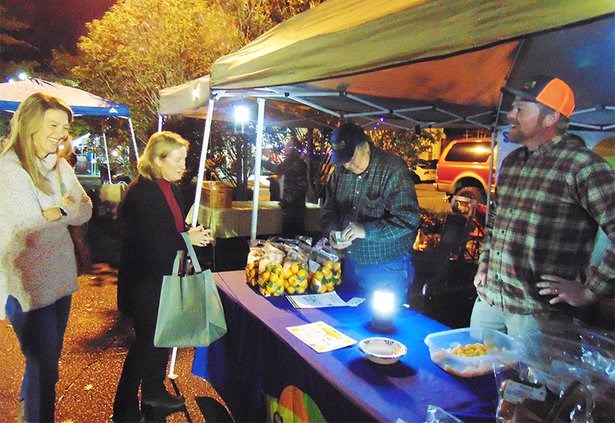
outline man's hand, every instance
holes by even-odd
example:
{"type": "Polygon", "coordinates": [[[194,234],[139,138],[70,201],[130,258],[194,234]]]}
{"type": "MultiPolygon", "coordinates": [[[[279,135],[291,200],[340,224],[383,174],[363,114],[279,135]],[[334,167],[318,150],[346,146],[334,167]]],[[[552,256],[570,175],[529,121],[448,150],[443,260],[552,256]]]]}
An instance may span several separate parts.
{"type": "Polygon", "coordinates": [[[554,296],[549,302],[550,304],[567,303],[576,307],[580,307],[591,304],[600,300],[591,290],[586,287],[579,281],[571,281],[555,275],[548,275],[541,275],[541,281],[535,285],[540,289],[538,293],[544,296],[554,296]]]}
{"type": "Polygon", "coordinates": [[[351,222],[341,233],[343,239],[351,242],[357,239],[364,239],[366,234],[365,235],[365,230],[363,225],[351,222]]]}
{"type": "Polygon", "coordinates": [[[339,250],[347,248],[352,244],[349,241],[344,239],[341,235],[341,231],[331,231],[328,238],[329,240],[330,245],[334,248],[339,250]],[[337,235],[336,232],[340,232],[337,235]]]}
{"type": "Polygon", "coordinates": [[[474,278],[473,282],[475,287],[477,288],[486,284],[487,278],[487,264],[483,262],[481,262],[478,267],[477,272],[474,278]]]}

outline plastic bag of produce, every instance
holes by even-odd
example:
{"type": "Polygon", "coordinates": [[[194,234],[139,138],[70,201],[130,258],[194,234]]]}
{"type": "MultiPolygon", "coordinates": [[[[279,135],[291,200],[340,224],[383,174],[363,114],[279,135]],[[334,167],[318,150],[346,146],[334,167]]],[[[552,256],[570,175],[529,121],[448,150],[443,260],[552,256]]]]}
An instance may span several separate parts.
{"type": "Polygon", "coordinates": [[[554,333],[534,332],[524,339],[524,359],[515,366],[509,367],[500,366],[495,368],[495,374],[499,389],[499,403],[497,413],[497,422],[570,422],[615,421],[615,410],[612,404],[612,399],[615,395],[615,342],[613,336],[575,325],[564,327],[553,327],[554,333]]]}

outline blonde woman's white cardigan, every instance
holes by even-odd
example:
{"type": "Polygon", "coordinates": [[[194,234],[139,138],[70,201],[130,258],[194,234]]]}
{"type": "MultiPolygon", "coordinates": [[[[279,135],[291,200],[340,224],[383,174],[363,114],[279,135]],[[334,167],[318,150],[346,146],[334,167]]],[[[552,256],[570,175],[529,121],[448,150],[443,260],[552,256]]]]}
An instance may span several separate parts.
{"type": "Polygon", "coordinates": [[[24,311],[34,310],[51,304],[63,297],[71,294],[77,290],[77,270],[73,244],[68,229],[68,225],[81,225],[90,219],[92,212],[92,203],[77,179],[72,168],[66,160],[55,155],[49,155],[39,163],[41,172],[47,176],[51,189],[50,194],[45,194],[37,188],[13,151],[9,151],[0,157],[0,319],[4,319],[6,301],[9,295],[14,296],[19,302],[24,311]],[[60,207],[62,195],[61,182],[74,200],[73,204],[63,207],[67,215],[55,222],[48,222],[43,215],[42,210],[53,207],[60,207]]]}

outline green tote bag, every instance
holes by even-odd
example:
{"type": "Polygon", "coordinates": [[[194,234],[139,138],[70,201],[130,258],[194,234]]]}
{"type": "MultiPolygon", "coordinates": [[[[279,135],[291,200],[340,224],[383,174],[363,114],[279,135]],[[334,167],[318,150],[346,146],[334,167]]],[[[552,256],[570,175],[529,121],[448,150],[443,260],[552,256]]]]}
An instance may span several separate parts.
{"type": "Polygon", "coordinates": [[[184,256],[183,251],[178,251],[174,263],[172,274],[164,276],[163,280],[154,339],[154,345],[158,347],[190,347],[207,346],[224,335],[228,331],[223,309],[218,290],[210,270],[202,271],[195,252],[186,233],[182,234],[188,250],[188,256],[192,261],[194,268],[194,274],[180,274],[180,265],[184,256]]]}

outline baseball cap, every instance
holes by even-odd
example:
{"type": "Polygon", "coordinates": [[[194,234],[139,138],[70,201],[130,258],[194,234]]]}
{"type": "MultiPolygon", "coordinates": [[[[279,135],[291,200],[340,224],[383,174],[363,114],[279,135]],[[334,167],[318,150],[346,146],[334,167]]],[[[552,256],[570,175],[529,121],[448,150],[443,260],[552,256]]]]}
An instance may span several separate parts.
{"type": "Polygon", "coordinates": [[[556,111],[569,118],[573,112],[575,107],[574,93],[570,87],[561,79],[550,76],[540,75],[527,82],[519,89],[515,89],[503,86],[502,90],[510,93],[525,101],[538,102],[556,111]]]}
{"type": "Polygon", "coordinates": [[[331,148],[332,146],[331,164],[343,164],[349,162],[352,158],[354,154],[356,146],[367,140],[367,136],[362,128],[355,124],[347,123],[338,127],[334,130],[330,139],[331,148]]]}

